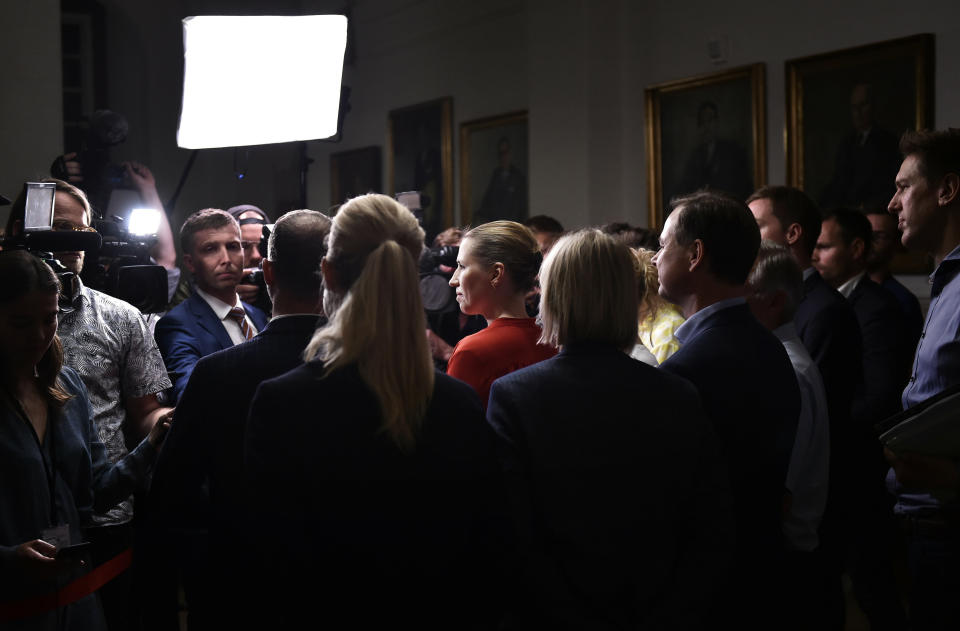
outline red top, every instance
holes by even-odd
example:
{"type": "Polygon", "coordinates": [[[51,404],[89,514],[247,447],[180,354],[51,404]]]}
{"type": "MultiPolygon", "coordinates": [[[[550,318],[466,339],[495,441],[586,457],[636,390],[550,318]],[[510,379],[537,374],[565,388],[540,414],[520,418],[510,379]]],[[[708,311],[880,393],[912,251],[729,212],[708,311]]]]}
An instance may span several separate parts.
{"type": "Polygon", "coordinates": [[[491,384],[495,379],[514,371],[554,356],[557,351],[554,347],[537,343],[542,331],[533,318],[499,318],[492,321],[485,329],[464,338],[457,344],[448,363],[447,374],[463,381],[472,386],[478,394],[486,410],[491,384]]]}

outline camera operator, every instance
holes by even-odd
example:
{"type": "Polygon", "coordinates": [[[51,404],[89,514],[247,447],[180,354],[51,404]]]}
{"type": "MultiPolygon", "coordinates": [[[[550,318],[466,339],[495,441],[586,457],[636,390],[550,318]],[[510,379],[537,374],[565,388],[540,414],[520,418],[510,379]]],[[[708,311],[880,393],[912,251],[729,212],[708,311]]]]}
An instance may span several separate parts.
{"type": "Polygon", "coordinates": [[[448,284],[456,267],[456,259],[463,232],[461,228],[451,227],[438,234],[434,240],[434,248],[425,251],[421,259],[421,290],[427,310],[427,338],[436,367],[440,370],[445,371],[449,359],[453,352],[453,348],[462,338],[477,332],[486,327],[486,322],[482,316],[463,314],[455,299],[454,291],[448,284]],[[432,277],[438,278],[436,282],[430,282],[432,277]],[[437,308],[431,308],[432,303],[437,308]]]}
{"type": "MultiPolygon", "coordinates": [[[[146,437],[158,420],[173,409],[161,405],[157,394],[172,386],[157,347],[138,310],[126,302],[84,286],[79,275],[84,263],[84,251],[56,252],[54,257],[74,275],[63,288],[58,317],[65,364],[76,371],[88,391],[96,426],[112,463],[128,455],[127,443],[136,445],[146,437]]],[[[95,515],[87,537],[95,544],[92,555],[96,566],[128,548],[132,541],[133,503],[130,497],[104,514],[95,515]]],[[[47,179],[56,185],[53,212],[53,231],[91,231],[91,209],[84,192],[61,180],[47,179]]],[[[128,570],[102,588],[100,594],[110,628],[129,629],[131,588],[128,570]]],[[[26,187],[11,208],[6,233],[10,238],[22,234],[26,204],[26,187]]]]}
{"type": "MultiPolygon", "coordinates": [[[[150,249],[149,254],[153,261],[167,270],[168,299],[170,301],[181,279],[181,272],[176,263],[176,251],[170,222],[157,190],[155,177],[146,165],[133,161],[122,162],[117,168],[122,169],[123,183],[128,185],[138,193],[143,207],[155,209],[159,214],[160,220],[156,235],[157,241],[150,249]]],[[[62,179],[86,192],[90,189],[99,190],[103,188],[103,184],[91,184],[85,180],[84,171],[85,165],[81,163],[77,151],[62,155],[54,161],[51,172],[54,177],[62,179]]],[[[95,208],[103,213],[106,208],[95,208]]],[[[104,204],[110,200],[108,196],[104,204]]]]}
{"type": "Polygon", "coordinates": [[[232,215],[238,222],[240,226],[243,251],[243,277],[240,284],[235,289],[242,300],[257,307],[270,316],[272,305],[267,294],[260,263],[263,259],[265,252],[261,252],[261,242],[263,235],[263,227],[271,222],[265,212],[256,206],[247,204],[230,207],[226,212],[232,215]]]}

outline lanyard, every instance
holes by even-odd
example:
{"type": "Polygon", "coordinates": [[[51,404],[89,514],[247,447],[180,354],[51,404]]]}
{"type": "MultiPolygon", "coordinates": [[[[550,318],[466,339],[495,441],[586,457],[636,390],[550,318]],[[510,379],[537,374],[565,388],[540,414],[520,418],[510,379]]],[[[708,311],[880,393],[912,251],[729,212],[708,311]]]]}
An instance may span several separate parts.
{"type": "Polygon", "coordinates": [[[38,449],[47,479],[50,505],[50,526],[58,521],[57,516],[55,493],[56,487],[56,444],[54,432],[55,423],[48,405],[47,439],[50,449],[50,464],[48,461],[37,433],[19,400],[4,389],[4,391],[12,405],[14,413],[20,417],[29,429],[38,449]]]}

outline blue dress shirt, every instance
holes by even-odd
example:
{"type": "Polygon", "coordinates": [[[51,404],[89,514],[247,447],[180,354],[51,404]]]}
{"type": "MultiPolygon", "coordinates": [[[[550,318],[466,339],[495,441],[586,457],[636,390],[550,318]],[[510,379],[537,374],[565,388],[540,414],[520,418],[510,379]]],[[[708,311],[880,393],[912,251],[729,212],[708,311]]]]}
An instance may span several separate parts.
{"type": "MultiPolygon", "coordinates": [[[[911,376],[902,396],[902,402],[905,409],[917,404],[960,382],[960,273],[960,245],[939,263],[931,278],[931,301],[924,328],[916,351],[911,376]]],[[[899,484],[894,487],[898,497],[895,512],[902,514],[922,515],[940,512],[944,508],[936,498],[928,494],[905,492],[899,484]]],[[[892,470],[888,477],[888,484],[895,481],[892,470]]]]}

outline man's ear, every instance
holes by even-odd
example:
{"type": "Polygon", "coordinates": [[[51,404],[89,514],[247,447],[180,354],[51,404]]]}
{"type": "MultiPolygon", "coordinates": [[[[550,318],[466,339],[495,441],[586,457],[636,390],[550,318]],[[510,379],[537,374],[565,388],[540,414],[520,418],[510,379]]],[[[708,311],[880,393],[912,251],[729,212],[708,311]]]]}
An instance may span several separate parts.
{"type": "Polygon", "coordinates": [[[853,239],[850,245],[852,255],[855,260],[864,260],[865,250],[865,244],[862,238],[857,237],[853,239]]]}
{"type": "Polygon", "coordinates": [[[329,263],[325,256],[321,261],[321,272],[323,279],[325,289],[335,293],[339,293],[339,289],[336,277],[336,273],[332,264],[329,263]]]}
{"type": "Polygon", "coordinates": [[[798,223],[794,222],[788,226],[784,233],[788,246],[792,246],[799,242],[803,235],[803,231],[802,226],[798,223]]]}
{"type": "Polygon", "coordinates": [[[261,266],[263,273],[265,284],[272,286],[274,283],[274,277],[273,262],[267,259],[261,259],[261,266]]]}
{"type": "Polygon", "coordinates": [[[689,267],[689,271],[693,271],[695,270],[704,263],[705,250],[703,241],[700,239],[696,239],[688,247],[689,267]]]}
{"type": "Polygon", "coordinates": [[[182,257],[183,262],[186,267],[191,274],[195,274],[195,267],[193,261],[192,254],[183,254],[182,257]]]}
{"type": "Polygon", "coordinates": [[[787,301],[787,293],[783,290],[772,291],[770,295],[769,302],[771,310],[774,310],[778,317],[782,313],[787,301]]]}
{"type": "Polygon", "coordinates": [[[938,193],[938,205],[945,206],[955,202],[960,194],[960,175],[953,173],[947,173],[942,180],[940,186],[938,193]]]}

